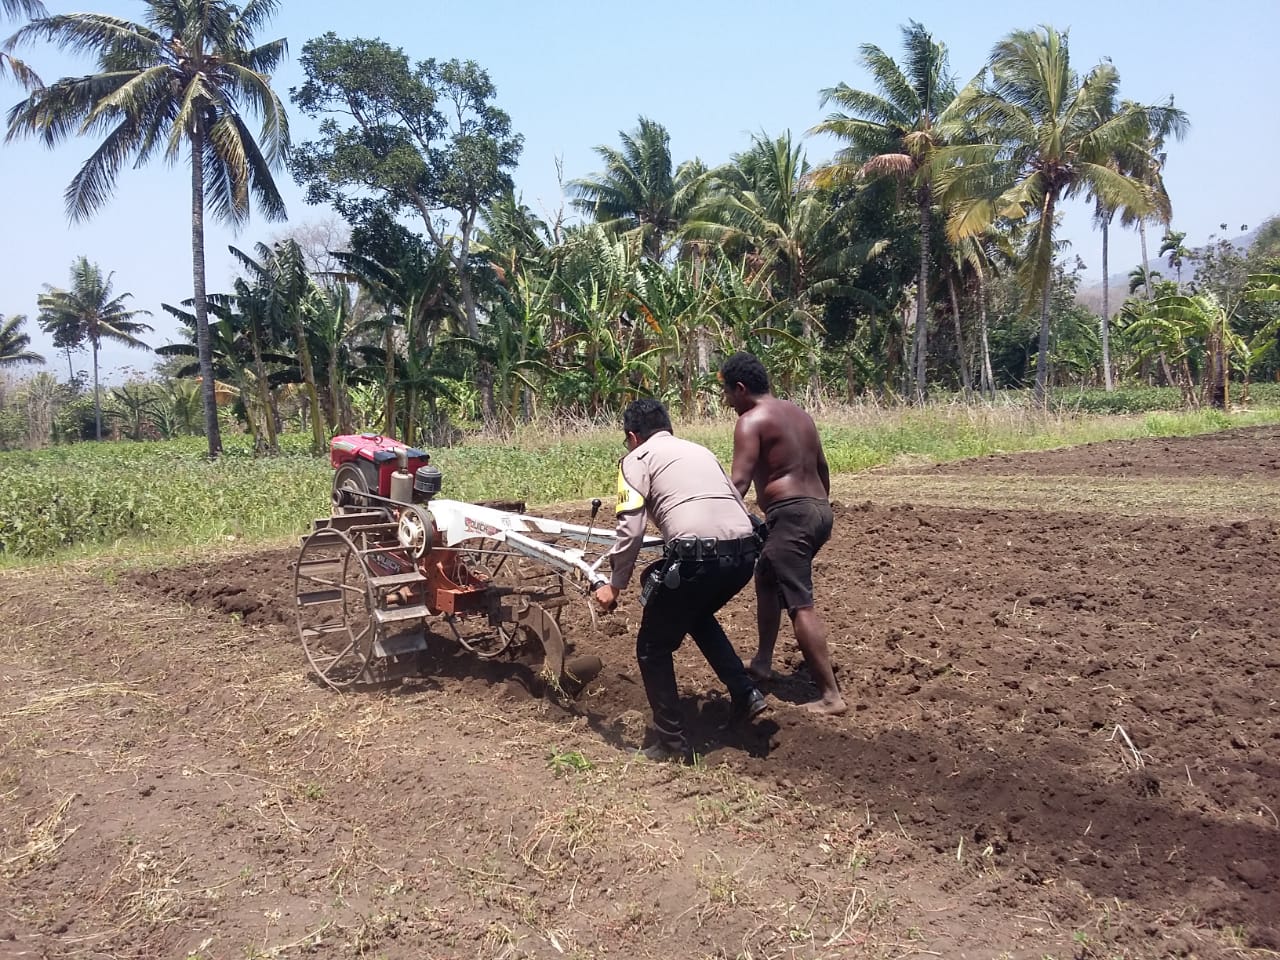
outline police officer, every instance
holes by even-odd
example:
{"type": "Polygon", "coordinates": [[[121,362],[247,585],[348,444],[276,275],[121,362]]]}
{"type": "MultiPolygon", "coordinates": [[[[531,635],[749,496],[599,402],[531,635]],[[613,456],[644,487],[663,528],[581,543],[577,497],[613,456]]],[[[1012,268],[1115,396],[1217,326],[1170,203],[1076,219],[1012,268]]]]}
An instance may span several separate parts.
{"type": "Polygon", "coordinates": [[[637,660],[652,712],[658,740],[640,753],[648,759],[693,761],[680,710],[672,656],[686,635],[692,635],[702,654],[728,689],[731,697],[730,723],[757,717],[767,706],[714,615],[750,581],[759,546],[743,501],[714,455],[703,446],[674,436],[668,413],[659,401],[641,398],[624,410],[623,423],[628,454],[619,462],[616,544],[610,551],[611,580],[595,589],[595,598],[607,612],[615,608],[618,596],[630,582],[648,518],[657,526],[665,542],[664,557],[644,571],[641,593],[643,611],[637,639],[637,660]]]}

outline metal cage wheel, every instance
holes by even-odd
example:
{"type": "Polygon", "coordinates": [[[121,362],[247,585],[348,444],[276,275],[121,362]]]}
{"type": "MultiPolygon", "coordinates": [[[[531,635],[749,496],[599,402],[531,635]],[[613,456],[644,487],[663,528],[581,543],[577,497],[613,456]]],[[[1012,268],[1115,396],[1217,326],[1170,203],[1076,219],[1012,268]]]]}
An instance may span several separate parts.
{"type": "Polygon", "coordinates": [[[366,677],[378,632],[368,574],[356,545],[344,532],[322,527],[304,539],[295,567],[294,585],[298,634],[311,669],[322,682],[336,690],[348,689],[366,677]]]}

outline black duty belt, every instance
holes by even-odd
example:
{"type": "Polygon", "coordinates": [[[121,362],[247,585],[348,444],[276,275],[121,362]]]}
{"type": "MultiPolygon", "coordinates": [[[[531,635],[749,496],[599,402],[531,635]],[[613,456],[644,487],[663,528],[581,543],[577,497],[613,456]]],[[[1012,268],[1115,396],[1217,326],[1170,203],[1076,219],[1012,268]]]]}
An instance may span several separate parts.
{"type": "Polygon", "coordinates": [[[759,542],[754,534],[731,540],[714,538],[680,537],[666,543],[664,550],[664,557],[680,561],[701,561],[722,558],[735,558],[759,553],[759,542]]]}

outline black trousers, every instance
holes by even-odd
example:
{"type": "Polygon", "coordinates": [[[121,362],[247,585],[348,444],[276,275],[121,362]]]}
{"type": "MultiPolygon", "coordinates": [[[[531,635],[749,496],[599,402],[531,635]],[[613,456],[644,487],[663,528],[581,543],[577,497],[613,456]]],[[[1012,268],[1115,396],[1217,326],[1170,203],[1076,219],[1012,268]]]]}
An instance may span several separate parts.
{"type": "Polygon", "coordinates": [[[670,748],[686,752],[690,749],[681,714],[672,656],[689,634],[736,703],[745,700],[754,686],[741,660],[714,615],[743,588],[752,577],[755,554],[746,554],[731,558],[719,557],[708,560],[680,562],[681,583],[674,589],[659,583],[644,607],[637,639],[637,659],[659,739],[670,748]]]}

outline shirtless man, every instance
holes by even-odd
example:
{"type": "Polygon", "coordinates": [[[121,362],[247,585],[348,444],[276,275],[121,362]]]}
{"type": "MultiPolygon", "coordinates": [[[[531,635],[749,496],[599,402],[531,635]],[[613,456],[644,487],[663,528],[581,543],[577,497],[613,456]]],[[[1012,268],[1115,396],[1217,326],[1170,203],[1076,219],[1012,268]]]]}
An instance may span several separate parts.
{"type": "Polygon", "coordinates": [[[754,480],[757,503],[766,515],[769,533],[755,570],[759,647],[747,670],[761,681],[773,676],[772,661],[784,605],[789,612],[797,642],[821,696],[804,707],[818,713],[840,715],[848,710],[833,673],[824,624],[813,606],[812,558],[831,536],[833,517],[829,501],[829,469],[813,419],[794,403],[771,396],[767,372],[757,357],[741,351],[726,359],[719,370],[726,402],[739,414],[734,433],[732,482],[744,497],[754,480]]]}

